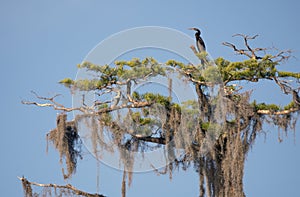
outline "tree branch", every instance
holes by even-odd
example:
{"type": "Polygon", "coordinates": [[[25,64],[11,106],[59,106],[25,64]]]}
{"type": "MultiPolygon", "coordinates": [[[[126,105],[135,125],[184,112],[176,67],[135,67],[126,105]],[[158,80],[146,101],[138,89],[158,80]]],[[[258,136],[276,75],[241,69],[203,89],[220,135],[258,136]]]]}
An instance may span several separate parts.
{"type": "Polygon", "coordinates": [[[221,43],[225,46],[227,46],[233,48],[234,51],[241,55],[244,55],[250,58],[252,58],[252,56],[251,55],[247,53],[245,49],[237,49],[236,46],[228,42],[225,42],[221,43]]]}
{"type": "Polygon", "coordinates": [[[141,140],[146,142],[150,142],[158,144],[166,145],[166,139],[162,137],[149,137],[151,136],[146,137],[142,137],[134,136],[139,140],[141,140]]]}
{"type": "Polygon", "coordinates": [[[84,105],[84,102],[82,107],[70,108],[63,105],[55,101],[55,98],[60,95],[58,95],[48,98],[49,97],[44,97],[40,96],[34,92],[32,91],[33,94],[39,99],[48,101],[48,103],[43,103],[28,101],[21,101],[22,104],[31,105],[35,105],[39,107],[51,107],[56,110],[61,111],[67,112],[76,111],[80,111],[87,114],[94,113],[99,114],[106,113],[117,110],[127,108],[140,108],[150,106],[155,102],[150,102],[144,101],[145,102],[140,102],[134,101],[132,98],[131,101],[133,103],[126,104],[128,103],[108,108],[104,108],[97,110],[94,108],[98,105],[106,103],[109,103],[110,101],[103,102],[99,103],[100,102],[95,102],[93,106],[88,106],[84,105]]]}
{"type": "Polygon", "coordinates": [[[57,94],[50,98],[46,97],[39,96],[36,92],[32,91],[30,92],[35,95],[37,99],[44,100],[44,101],[48,101],[48,103],[42,103],[27,101],[21,101],[22,104],[31,105],[35,105],[39,107],[51,107],[56,110],[67,112],[76,111],[87,112],[89,109],[86,107],[68,108],[57,102],[55,100],[56,97],[60,96],[60,94],[57,94]]]}
{"type": "Polygon", "coordinates": [[[258,35],[250,36],[242,34],[236,34],[231,37],[235,37],[239,36],[243,38],[244,40],[244,45],[245,45],[247,49],[239,49],[234,45],[228,42],[221,43],[224,45],[233,48],[234,51],[241,55],[244,55],[250,58],[251,59],[263,59],[255,54],[257,53],[255,52],[261,51],[265,51],[268,49],[264,48],[258,48],[252,49],[247,41],[255,39],[258,35]]]}
{"type": "Polygon", "coordinates": [[[259,110],[258,109],[257,114],[262,115],[285,115],[293,113],[297,111],[299,111],[299,109],[297,108],[292,108],[288,110],[273,111],[271,110],[259,110]]]}
{"type": "Polygon", "coordinates": [[[18,179],[22,181],[23,185],[27,185],[26,186],[30,185],[30,186],[32,185],[40,187],[48,188],[52,188],[56,189],[57,188],[61,189],[65,189],[73,191],[76,195],[79,195],[87,197],[105,197],[104,195],[100,194],[93,194],[86,192],[83,191],[76,188],[70,184],[65,185],[49,184],[44,184],[33,182],[28,181],[26,178],[22,177],[18,177],[18,179]]]}
{"type": "Polygon", "coordinates": [[[86,110],[85,111],[83,107],[77,108],[69,108],[61,106],[56,106],[55,104],[51,103],[41,103],[35,102],[25,101],[21,101],[22,104],[31,105],[35,105],[39,107],[51,107],[56,110],[68,112],[75,111],[80,111],[85,112],[86,110]]]}
{"type": "Polygon", "coordinates": [[[250,46],[249,47],[248,40],[253,39],[254,39],[259,35],[252,36],[252,37],[242,34],[236,34],[232,36],[234,37],[239,36],[243,37],[244,41],[244,43],[247,48],[251,53],[252,54],[251,57],[253,59],[257,59],[257,57],[255,53],[255,49],[254,51],[250,46]]]}
{"type": "MultiPolygon", "coordinates": [[[[266,52],[269,49],[267,48],[251,48],[248,42],[250,40],[256,39],[255,38],[259,35],[251,36],[250,36],[242,34],[236,34],[232,36],[235,37],[239,36],[243,38],[244,40],[244,45],[245,45],[247,49],[239,49],[233,44],[228,42],[224,42],[222,43],[223,45],[231,48],[237,53],[241,55],[244,55],[251,59],[262,59],[262,57],[257,56],[256,53],[262,51],[266,52]]],[[[290,50],[283,50],[281,51],[274,47],[270,49],[272,50],[280,51],[275,55],[273,55],[269,57],[269,59],[274,61],[275,62],[281,62],[285,60],[288,60],[291,56],[292,51],[290,50]]]]}
{"type": "Polygon", "coordinates": [[[272,48],[274,51],[278,51],[278,53],[277,54],[270,57],[270,59],[274,60],[274,62],[281,62],[287,60],[291,57],[292,50],[280,50],[274,47],[272,48]]]}

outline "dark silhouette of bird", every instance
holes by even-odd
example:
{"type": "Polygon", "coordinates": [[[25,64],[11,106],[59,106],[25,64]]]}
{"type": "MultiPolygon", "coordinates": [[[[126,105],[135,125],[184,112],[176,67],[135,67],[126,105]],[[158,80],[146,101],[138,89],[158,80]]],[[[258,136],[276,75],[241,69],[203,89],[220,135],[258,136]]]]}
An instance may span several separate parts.
{"type": "Polygon", "coordinates": [[[193,30],[196,31],[195,35],[196,41],[196,45],[199,53],[206,51],[206,47],[204,42],[200,35],[201,33],[201,31],[199,29],[195,28],[189,28],[189,30],[193,30]]]}

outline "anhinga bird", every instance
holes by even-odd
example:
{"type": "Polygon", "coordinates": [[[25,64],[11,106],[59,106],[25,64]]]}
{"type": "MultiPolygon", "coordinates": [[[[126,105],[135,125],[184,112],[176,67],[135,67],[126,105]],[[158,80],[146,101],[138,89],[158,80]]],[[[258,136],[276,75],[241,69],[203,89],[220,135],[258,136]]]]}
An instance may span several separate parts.
{"type": "Polygon", "coordinates": [[[196,41],[196,45],[199,53],[200,53],[204,51],[206,51],[205,43],[204,42],[200,35],[201,33],[201,31],[199,29],[195,28],[190,28],[188,29],[196,31],[195,35],[196,41]]]}

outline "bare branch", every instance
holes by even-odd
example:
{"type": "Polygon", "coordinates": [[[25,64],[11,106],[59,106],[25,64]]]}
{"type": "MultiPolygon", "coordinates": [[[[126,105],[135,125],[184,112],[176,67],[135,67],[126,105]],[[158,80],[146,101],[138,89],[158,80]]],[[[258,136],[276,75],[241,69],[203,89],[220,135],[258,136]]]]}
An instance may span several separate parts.
{"type": "Polygon", "coordinates": [[[255,51],[253,52],[257,52],[261,51],[265,52],[269,49],[267,48],[256,48],[251,50],[255,51]]]}
{"type": "Polygon", "coordinates": [[[250,58],[252,58],[252,56],[251,55],[247,53],[245,49],[237,49],[236,46],[228,42],[225,42],[221,43],[225,46],[227,46],[233,48],[234,51],[241,55],[244,55],[250,58]]]}
{"type": "Polygon", "coordinates": [[[291,53],[292,55],[292,50],[280,50],[274,47],[272,49],[276,51],[278,51],[278,53],[277,54],[270,57],[270,59],[271,59],[275,62],[280,62],[288,60],[291,56],[292,58],[291,53]]]}
{"type": "Polygon", "coordinates": [[[239,36],[243,37],[244,41],[244,43],[247,48],[251,53],[251,58],[254,59],[258,59],[255,57],[257,57],[254,50],[249,46],[248,41],[248,40],[253,39],[254,39],[259,35],[252,36],[252,37],[245,35],[241,34],[237,34],[232,37],[239,36]]]}
{"type": "Polygon", "coordinates": [[[62,106],[58,106],[52,103],[41,103],[35,102],[25,101],[21,101],[22,104],[31,105],[35,105],[39,107],[51,107],[56,110],[61,111],[67,112],[76,111],[86,112],[87,111],[86,109],[82,107],[76,108],[69,108],[62,106]]]}
{"type": "Polygon", "coordinates": [[[276,84],[280,87],[284,94],[288,94],[292,93],[292,88],[287,82],[283,80],[279,80],[277,77],[273,77],[274,80],[276,84]]]}
{"type": "Polygon", "coordinates": [[[223,42],[222,44],[229,47],[233,48],[234,51],[239,51],[236,47],[236,46],[228,42],[223,42]]]}
{"type": "Polygon", "coordinates": [[[231,37],[234,37],[241,36],[242,37],[246,40],[249,40],[254,39],[260,35],[257,34],[253,36],[252,37],[247,35],[241,34],[236,34],[231,37]]]}
{"type": "Polygon", "coordinates": [[[244,40],[244,45],[245,45],[247,49],[237,49],[236,46],[230,43],[226,42],[222,43],[224,45],[233,48],[234,51],[241,55],[244,55],[250,58],[251,59],[260,59],[262,58],[258,56],[257,57],[256,52],[262,51],[266,51],[268,49],[266,48],[256,48],[252,49],[247,41],[255,39],[258,35],[250,36],[242,34],[236,34],[232,36],[235,37],[239,36],[243,38],[244,40]]]}
{"type": "Polygon", "coordinates": [[[57,188],[61,189],[65,189],[73,191],[76,195],[79,195],[87,197],[105,197],[104,195],[100,194],[93,194],[86,192],[83,191],[78,189],[70,184],[65,185],[49,184],[44,184],[33,182],[28,181],[26,178],[22,177],[18,177],[18,179],[27,185],[29,184],[30,186],[32,185],[40,187],[48,188],[52,188],[57,189],[57,188]]]}
{"type": "MultiPolygon", "coordinates": [[[[270,49],[267,49],[269,48],[251,48],[249,44],[249,40],[251,40],[255,39],[258,35],[250,36],[242,34],[236,34],[232,36],[235,37],[242,37],[244,40],[244,45],[245,45],[247,49],[239,49],[234,45],[228,42],[221,43],[224,45],[231,48],[237,53],[241,55],[244,55],[250,58],[251,59],[262,59],[262,57],[257,56],[256,52],[261,52],[261,51],[265,52],[270,49]]],[[[274,61],[275,62],[281,62],[289,59],[291,56],[292,51],[290,50],[285,50],[281,51],[274,47],[270,50],[275,50],[279,52],[277,54],[270,57],[269,59],[274,61]]]]}
{"type": "Polygon", "coordinates": [[[77,108],[69,108],[62,106],[58,106],[52,103],[41,103],[35,102],[25,101],[21,101],[22,104],[31,105],[35,105],[39,107],[51,107],[56,110],[68,112],[75,111],[87,112],[86,111],[83,107],[77,108]]]}

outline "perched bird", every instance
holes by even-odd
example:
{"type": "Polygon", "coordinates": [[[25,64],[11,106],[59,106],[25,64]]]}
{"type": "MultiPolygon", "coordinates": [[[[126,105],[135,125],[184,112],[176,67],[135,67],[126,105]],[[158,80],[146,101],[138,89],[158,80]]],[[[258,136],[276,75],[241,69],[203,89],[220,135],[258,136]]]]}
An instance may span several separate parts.
{"type": "Polygon", "coordinates": [[[195,28],[189,28],[189,30],[193,30],[196,31],[195,35],[196,41],[196,45],[199,53],[206,51],[206,47],[204,42],[200,35],[201,33],[201,31],[199,29],[195,28]]]}

